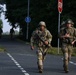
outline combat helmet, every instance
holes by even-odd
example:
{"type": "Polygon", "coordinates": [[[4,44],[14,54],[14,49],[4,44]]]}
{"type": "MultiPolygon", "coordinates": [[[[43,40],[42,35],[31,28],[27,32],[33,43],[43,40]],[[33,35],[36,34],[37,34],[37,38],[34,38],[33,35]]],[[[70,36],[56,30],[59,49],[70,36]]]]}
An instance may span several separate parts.
{"type": "Polygon", "coordinates": [[[39,26],[43,26],[46,27],[46,25],[44,21],[40,21],[39,24],[39,26]]]}
{"type": "Polygon", "coordinates": [[[67,19],[65,23],[66,24],[70,24],[74,25],[74,23],[71,19],[67,19]]]}

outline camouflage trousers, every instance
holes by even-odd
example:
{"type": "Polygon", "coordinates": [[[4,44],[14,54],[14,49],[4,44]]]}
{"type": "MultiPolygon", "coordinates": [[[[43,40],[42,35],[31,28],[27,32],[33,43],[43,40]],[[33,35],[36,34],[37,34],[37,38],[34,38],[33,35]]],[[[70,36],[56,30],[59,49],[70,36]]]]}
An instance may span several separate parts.
{"type": "Polygon", "coordinates": [[[37,62],[38,68],[39,70],[43,70],[43,62],[45,58],[47,49],[43,48],[39,48],[37,51],[37,62]]]}
{"type": "Polygon", "coordinates": [[[73,46],[71,45],[63,44],[61,48],[63,53],[63,58],[64,56],[63,61],[63,67],[67,70],[68,70],[68,66],[69,62],[71,59],[72,52],[73,50],[73,46]]]}

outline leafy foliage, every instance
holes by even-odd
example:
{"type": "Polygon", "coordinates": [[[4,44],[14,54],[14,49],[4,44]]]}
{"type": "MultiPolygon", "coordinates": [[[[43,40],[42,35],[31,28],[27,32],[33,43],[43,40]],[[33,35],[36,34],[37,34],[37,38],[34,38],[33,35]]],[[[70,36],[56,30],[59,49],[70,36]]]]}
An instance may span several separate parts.
{"type": "Polygon", "coordinates": [[[0,0],[0,4],[4,4],[5,2],[5,0],[0,0]]]}
{"type": "MultiPolygon", "coordinates": [[[[40,21],[42,20],[45,21],[48,29],[49,29],[53,36],[53,40],[52,43],[55,47],[57,45],[57,41],[58,29],[58,11],[57,4],[58,0],[30,0],[30,13],[29,13],[32,20],[29,25],[29,40],[31,35],[31,34],[33,30],[37,27],[38,27],[39,20],[40,21]]],[[[29,0],[6,0],[7,9],[6,13],[6,17],[13,27],[17,26],[16,25],[17,22],[20,27],[21,29],[22,27],[23,36],[25,39],[26,35],[26,27],[25,18],[27,15],[27,1],[29,0]]],[[[76,17],[76,10],[75,12],[76,6],[76,0],[63,0],[63,11],[61,15],[61,22],[64,20],[68,19],[66,18],[70,18],[76,23],[75,19],[76,21],[75,15],[76,17]]]]}

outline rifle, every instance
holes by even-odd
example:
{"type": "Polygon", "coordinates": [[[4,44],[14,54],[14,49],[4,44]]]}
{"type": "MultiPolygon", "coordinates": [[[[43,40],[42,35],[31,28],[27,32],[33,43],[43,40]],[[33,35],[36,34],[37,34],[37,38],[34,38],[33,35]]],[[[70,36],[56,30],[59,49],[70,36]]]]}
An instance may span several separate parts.
{"type": "Polygon", "coordinates": [[[45,41],[37,34],[36,33],[37,38],[42,42],[43,42],[44,45],[49,48],[52,46],[48,44],[49,45],[45,44],[45,41]]]}

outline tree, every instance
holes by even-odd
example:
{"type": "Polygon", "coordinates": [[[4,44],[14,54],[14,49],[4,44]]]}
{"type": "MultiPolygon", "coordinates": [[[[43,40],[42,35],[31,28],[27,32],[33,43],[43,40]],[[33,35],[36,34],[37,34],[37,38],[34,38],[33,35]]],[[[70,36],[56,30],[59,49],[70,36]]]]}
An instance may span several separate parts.
{"type": "MultiPolygon", "coordinates": [[[[64,2],[63,7],[63,11],[61,17],[62,15],[62,20],[66,20],[68,18],[72,19],[76,25],[76,20],[75,15],[76,17],[76,10],[75,12],[76,6],[76,0],[63,0],[64,2]]],[[[76,26],[75,25],[75,27],[76,27],[76,26]]]]}
{"type": "MultiPolygon", "coordinates": [[[[31,34],[33,30],[35,30],[36,27],[38,27],[39,20],[40,22],[41,20],[45,21],[48,29],[49,29],[53,36],[53,40],[52,42],[55,47],[57,45],[58,27],[58,10],[57,6],[58,8],[57,4],[58,0],[30,0],[30,16],[32,20],[29,25],[29,40],[31,35],[31,34]]],[[[13,27],[16,27],[16,24],[17,22],[20,27],[21,29],[22,27],[23,36],[25,39],[26,35],[26,26],[25,17],[27,17],[27,1],[29,0],[6,0],[6,6],[7,10],[6,13],[6,17],[13,27]]],[[[61,23],[63,20],[67,20],[65,19],[70,18],[76,23],[75,19],[76,20],[74,16],[76,16],[76,10],[75,12],[76,6],[76,0],[63,0],[64,2],[63,7],[63,11],[61,15],[61,23]]]]}
{"type": "Polygon", "coordinates": [[[0,0],[0,4],[4,4],[5,2],[5,0],[0,0]]]}

